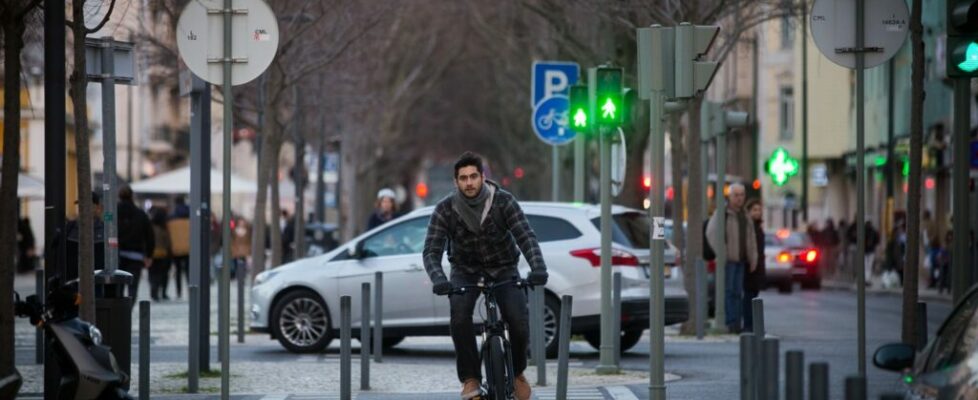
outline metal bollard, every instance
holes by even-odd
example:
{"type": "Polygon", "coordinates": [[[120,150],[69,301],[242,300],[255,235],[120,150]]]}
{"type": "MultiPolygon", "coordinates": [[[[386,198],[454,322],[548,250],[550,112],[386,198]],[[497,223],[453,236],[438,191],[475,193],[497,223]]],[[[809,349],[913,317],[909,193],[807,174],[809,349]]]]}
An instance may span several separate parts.
{"type": "Polygon", "coordinates": [[[764,381],[764,399],[769,400],[775,400],[779,399],[779,388],[780,364],[779,339],[773,338],[765,338],[762,342],[764,359],[763,363],[764,373],[762,377],[764,381]]]}
{"type": "MultiPolygon", "coordinates": [[[[528,293],[528,307],[529,329],[528,365],[536,365],[540,357],[538,351],[539,336],[538,335],[539,330],[540,314],[538,311],[537,298],[535,295],[535,290],[531,289],[528,293]]],[[[540,383],[540,377],[538,372],[537,381],[538,386],[540,383]]]]}
{"type": "Polygon", "coordinates": [[[613,337],[613,362],[616,368],[621,368],[621,320],[622,316],[621,297],[621,273],[616,271],[613,275],[613,311],[612,332],[614,332],[613,337]]]}
{"type": "Polygon", "coordinates": [[[828,363],[820,362],[810,364],[809,369],[809,400],[829,400],[829,367],[828,363]]]}
{"type": "MultiPolygon", "coordinates": [[[[35,329],[35,364],[44,364],[44,335],[42,329],[35,329]]],[[[40,269],[36,269],[35,272],[36,276],[35,289],[35,294],[40,302],[43,305],[45,301],[44,284],[44,270],[40,269]]]]}
{"type": "Polygon", "coordinates": [[[928,342],[927,304],[924,302],[918,302],[916,307],[917,339],[916,348],[918,352],[923,350],[926,346],[928,342]]]}
{"type": "Polygon", "coordinates": [[[754,342],[753,333],[742,333],[740,336],[740,376],[741,400],[753,400],[754,391],[751,370],[754,363],[753,354],[754,356],[754,342]]]}
{"type": "Polygon", "coordinates": [[[696,283],[695,281],[696,289],[697,306],[695,322],[696,326],[696,336],[698,340],[702,340],[705,335],[705,322],[707,319],[709,309],[707,293],[708,288],[706,280],[706,267],[702,259],[697,259],[695,263],[696,283]]]}
{"type": "Polygon", "coordinates": [[[763,299],[756,298],[752,300],[751,306],[753,313],[753,322],[752,331],[754,334],[754,358],[756,361],[752,367],[753,387],[755,391],[755,399],[763,399],[765,384],[763,375],[765,358],[763,352],[763,340],[766,335],[764,315],[763,299]]]}
{"type": "Polygon", "coordinates": [[[237,343],[245,343],[245,279],[246,275],[244,266],[245,262],[243,261],[236,266],[237,296],[237,343]]]}
{"type": "Polygon", "coordinates": [[[533,290],[531,294],[535,299],[537,320],[533,323],[536,325],[536,336],[534,340],[536,351],[536,355],[534,359],[537,367],[537,386],[546,386],[546,342],[544,326],[545,308],[544,288],[540,287],[533,290]]]}
{"type": "Polygon", "coordinates": [[[374,315],[373,338],[374,345],[372,348],[374,362],[378,363],[382,363],[383,341],[383,330],[382,323],[383,309],[382,305],[383,283],[383,272],[375,272],[374,297],[374,315]]]}
{"type": "Polygon", "coordinates": [[[198,331],[200,330],[200,312],[199,307],[193,307],[199,304],[199,296],[200,291],[197,285],[189,285],[190,311],[190,319],[188,361],[188,393],[197,393],[199,386],[200,362],[200,335],[198,331]]]}
{"type": "Polygon", "coordinates": [[[340,373],[340,396],[341,400],[351,400],[351,318],[351,296],[341,296],[341,328],[340,373]]]}
{"type": "Polygon", "coordinates": [[[786,351],[785,362],[785,400],[804,400],[804,356],[802,351],[786,351]]]}
{"type": "Polygon", "coordinates": [[[557,378],[556,399],[566,399],[568,387],[568,371],[569,349],[571,325],[572,296],[568,295],[563,295],[561,302],[558,330],[558,357],[557,378]]]}
{"type": "Polygon", "coordinates": [[[138,396],[140,400],[148,400],[150,393],[149,389],[150,339],[150,301],[142,300],[139,304],[139,378],[138,396]]]}
{"type": "Polygon", "coordinates": [[[861,376],[851,376],[846,378],[845,383],[845,400],[867,400],[867,388],[866,379],[861,376]]]}
{"type": "Polygon", "coordinates": [[[361,346],[360,355],[361,369],[360,390],[369,390],[369,368],[370,356],[369,352],[371,340],[370,329],[370,283],[364,282],[362,286],[361,322],[360,327],[360,342],[361,346]]]}

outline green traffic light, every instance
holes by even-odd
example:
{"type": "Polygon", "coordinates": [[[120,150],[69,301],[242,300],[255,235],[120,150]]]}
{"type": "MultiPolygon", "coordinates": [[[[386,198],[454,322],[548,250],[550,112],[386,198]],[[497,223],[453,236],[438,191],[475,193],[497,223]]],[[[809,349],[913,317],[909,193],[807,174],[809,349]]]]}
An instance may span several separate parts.
{"type": "Polygon", "coordinates": [[[582,108],[578,108],[573,116],[574,122],[574,128],[587,128],[587,115],[582,108]]]}
{"type": "Polygon", "coordinates": [[[772,154],[767,163],[767,172],[771,177],[773,182],[778,186],[783,186],[793,176],[799,171],[799,165],[798,161],[790,156],[785,148],[779,147],[772,154]]]}
{"type": "Polygon", "coordinates": [[[959,69],[965,72],[975,72],[978,68],[978,43],[973,41],[968,44],[965,55],[965,60],[957,65],[959,69]]]}
{"type": "Polygon", "coordinates": [[[609,97],[602,106],[602,118],[609,120],[614,120],[616,119],[615,115],[617,110],[617,108],[613,100],[609,97]]]}

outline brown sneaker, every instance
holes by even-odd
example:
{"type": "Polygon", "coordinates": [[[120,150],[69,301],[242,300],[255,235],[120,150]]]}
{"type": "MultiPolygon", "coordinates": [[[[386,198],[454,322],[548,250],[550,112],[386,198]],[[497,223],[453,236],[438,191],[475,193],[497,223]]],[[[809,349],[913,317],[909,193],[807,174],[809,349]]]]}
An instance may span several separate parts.
{"type": "Polygon", "coordinates": [[[481,384],[480,380],[474,378],[470,378],[465,380],[461,394],[461,399],[464,400],[476,399],[480,397],[481,391],[481,384]]]}
{"type": "Polygon", "coordinates": [[[531,396],[531,390],[530,385],[523,374],[519,374],[515,379],[514,384],[514,393],[517,400],[529,400],[531,396]]]}

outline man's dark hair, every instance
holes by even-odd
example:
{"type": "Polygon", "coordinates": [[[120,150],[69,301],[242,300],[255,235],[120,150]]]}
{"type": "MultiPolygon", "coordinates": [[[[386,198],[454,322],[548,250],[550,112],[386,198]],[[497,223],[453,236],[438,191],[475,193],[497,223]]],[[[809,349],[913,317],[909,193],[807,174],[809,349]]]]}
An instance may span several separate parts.
{"type": "Polygon", "coordinates": [[[124,201],[133,202],[133,192],[130,186],[124,183],[119,189],[118,194],[119,199],[124,201]]]}
{"type": "Polygon", "coordinates": [[[458,158],[454,165],[455,178],[458,178],[458,174],[460,169],[465,167],[472,166],[476,167],[480,174],[483,174],[483,162],[482,157],[475,153],[467,151],[462,154],[458,158]]]}

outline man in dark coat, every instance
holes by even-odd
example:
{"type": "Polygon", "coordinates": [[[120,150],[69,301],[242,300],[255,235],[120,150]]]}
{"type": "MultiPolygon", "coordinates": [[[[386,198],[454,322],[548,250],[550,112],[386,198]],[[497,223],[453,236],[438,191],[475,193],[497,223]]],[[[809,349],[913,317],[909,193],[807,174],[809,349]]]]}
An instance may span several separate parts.
{"type": "Polygon", "coordinates": [[[758,297],[760,291],[764,289],[766,283],[765,264],[765,234],[763,230],[763,206],[759,199],[753,198],[746,202],[746,209],[749,218],[754,225],[754,231],[756,239],[757,255],[757,265],[755,269],[746,273],[744,277],[744,296],[743,300],[744,330],[749,332],[753,332],[752,300],[758,297]]]}
{"type": "Polygon", "coordinates": [[[149,267],[152,263],[152,256],[155,245],[155,239],[153,229],[147,214],[134,203],[132,189],[127,185],[123,185],[120,189],[118,195],[119,201],[118,205],[119,269],[128,272],[134,276],[130,294],[135,306],[142,270],[149,267]]]}

